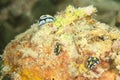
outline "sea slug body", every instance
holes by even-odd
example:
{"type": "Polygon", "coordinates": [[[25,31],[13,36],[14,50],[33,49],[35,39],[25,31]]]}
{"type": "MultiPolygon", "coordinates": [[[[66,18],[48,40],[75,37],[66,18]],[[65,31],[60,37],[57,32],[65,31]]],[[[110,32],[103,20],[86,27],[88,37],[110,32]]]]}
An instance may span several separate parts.
{"type": "Polygon", "coordinates": [[[55,18],[49,15],[42,15],[39,20],[39,26],[41,26],[45,24],[46,23],[54,22],[55,20],[55,18]]]}

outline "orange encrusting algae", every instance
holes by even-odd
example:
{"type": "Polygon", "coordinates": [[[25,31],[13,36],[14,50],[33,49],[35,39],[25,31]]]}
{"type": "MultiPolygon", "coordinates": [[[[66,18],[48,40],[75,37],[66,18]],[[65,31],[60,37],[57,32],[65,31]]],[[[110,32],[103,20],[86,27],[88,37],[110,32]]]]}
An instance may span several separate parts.
{"type": "Polygon", "coordinates": [[[101,76],[99,80],[116,80],[117,74],[115,72],[111,71],[108,71],[104,72],[101,76]]]}

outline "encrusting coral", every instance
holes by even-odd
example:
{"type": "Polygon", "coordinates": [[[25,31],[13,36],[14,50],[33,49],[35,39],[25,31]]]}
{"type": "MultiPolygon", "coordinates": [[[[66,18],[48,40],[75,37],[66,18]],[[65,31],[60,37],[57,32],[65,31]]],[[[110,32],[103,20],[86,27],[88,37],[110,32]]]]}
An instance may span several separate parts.
{"type": "MultiPolygon", "coordinates": [[[[120,57],[120,32],[117,28],[113,28],[103,23],[101,23],[92,18],[92,14],[93,14],[98,10],[92,6],[85,7],[81,8],[77,8],[77,9],[71,6],[68,6],[65,11],[63,11],[59,13],[54,17],[55,21],[41,25],[38,23],[33,24],[26,32],[20,34],[6,46],[2,57],[3,59],[3,67],[1,71],[2,73],[1,79],[5,77],[7,74],[13,80],[119,80],[120,66],[120,61],[119,63],[120,57]]],[[[47,17],[46,20],[47,22],[47,17]]]]}

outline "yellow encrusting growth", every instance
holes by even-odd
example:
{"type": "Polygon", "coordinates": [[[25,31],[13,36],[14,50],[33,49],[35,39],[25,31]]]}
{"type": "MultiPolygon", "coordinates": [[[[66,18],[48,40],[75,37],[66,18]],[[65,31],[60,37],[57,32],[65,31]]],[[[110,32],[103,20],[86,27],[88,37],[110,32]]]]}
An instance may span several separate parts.
{"type": "Polygon", "coordinates": [[[22,80],[44,80],[39,76],[41,75],[37,72],[31,69],[25,69],[27,68],[23,69],[22,68],[20,75],[22,76],[21,79],[22,80]]]}
{"type": "MultiPolygon", "coordinates": [[[[91,13],[89,13],[89,12],[87,13],[85,11],[84,8],[78,8],[78,9],[75,9],[73,6],[70,5],[66,9],[63,16],[56,16],[57,19],[53,25],[57,26],[57,27],[66,26],[74,22],[75,20],[82,19],[83,17],[87,16],[88,13],[91,14],[91,13]]],[[[96,9],[91,6],[90,5],[91,9],[93,9],[93,12],[96,12],[96,9]]],[[[90,15],[89,16],[90,16],[90,15]]]]}
{"type": "Polygon", "coordinates": [[[85,66],[84,64],[80,64],[79,66],[79,70],[80,74],[82,74],[88,71],[88,70],[85,66]]]}

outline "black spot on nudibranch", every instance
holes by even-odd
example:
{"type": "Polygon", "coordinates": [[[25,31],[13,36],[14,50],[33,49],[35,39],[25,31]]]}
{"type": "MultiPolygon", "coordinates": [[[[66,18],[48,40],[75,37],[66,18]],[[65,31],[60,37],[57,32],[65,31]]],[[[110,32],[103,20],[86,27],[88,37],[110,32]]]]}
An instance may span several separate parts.
{"type": "Polygon", "coordinates": [[[62,45],[60,43],[56,43],[55,47],[54,48],[54,53],[57,55],[59,55],[62,49],[62,45]]]}
{"type": "Polygon", "coordinates": [[[89,69],[93,69],[97,64],[100,64],[100,60],[96,57],[89,57],[87,60],[87,66],[89,69]]]}
{"type": "Polygon", "coordinates": [[[42,15],[39,20],[39,26],[41,26],[45,24],[46,23],[54,22],[55,20],[55,18],[49,15],[42,15]]]}

